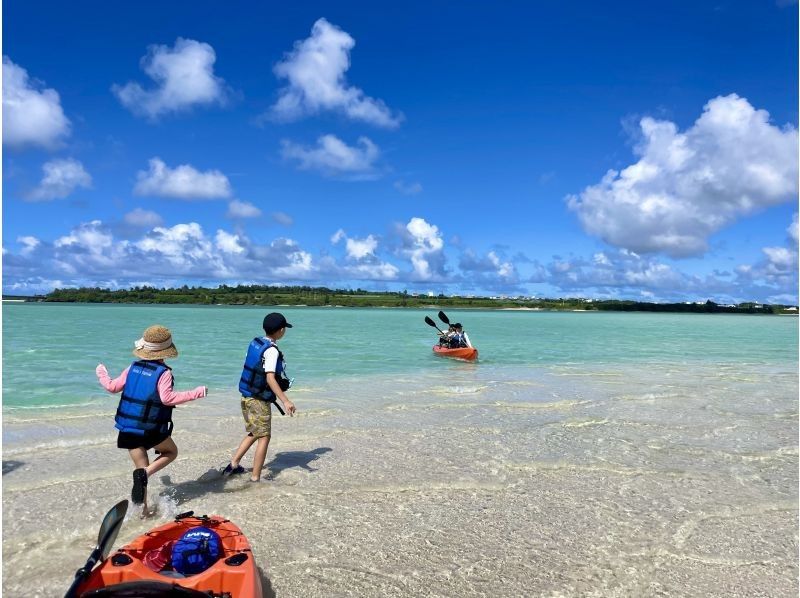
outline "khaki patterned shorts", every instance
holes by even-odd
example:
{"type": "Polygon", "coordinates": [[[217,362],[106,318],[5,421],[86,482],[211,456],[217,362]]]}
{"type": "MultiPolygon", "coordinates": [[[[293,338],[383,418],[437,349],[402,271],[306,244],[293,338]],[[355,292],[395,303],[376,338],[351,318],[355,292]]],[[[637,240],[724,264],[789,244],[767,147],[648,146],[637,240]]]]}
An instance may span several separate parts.
{"type": "Polygon", "coordinates": [[[242,397],[241,403],[241,407],[246,426],[246,431],[251,434],[256,438],[267,437],[271,436],[271,405],[266,401],[250,397],[242,397]]]}

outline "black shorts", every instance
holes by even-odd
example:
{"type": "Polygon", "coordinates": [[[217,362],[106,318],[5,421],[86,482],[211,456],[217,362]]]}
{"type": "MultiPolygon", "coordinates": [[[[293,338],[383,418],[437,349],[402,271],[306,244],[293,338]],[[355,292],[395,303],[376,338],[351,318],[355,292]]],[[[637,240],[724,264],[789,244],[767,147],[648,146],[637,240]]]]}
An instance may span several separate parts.
{"type": "Polygon", "coordinates": [[[172,429],[166,432],[147,432],[143,435],[135,434],[127,432],[119,432],[117,443],[118,448],[127,449],[143,448],[148,450],[156,446],[171,436],[172,429]]]}

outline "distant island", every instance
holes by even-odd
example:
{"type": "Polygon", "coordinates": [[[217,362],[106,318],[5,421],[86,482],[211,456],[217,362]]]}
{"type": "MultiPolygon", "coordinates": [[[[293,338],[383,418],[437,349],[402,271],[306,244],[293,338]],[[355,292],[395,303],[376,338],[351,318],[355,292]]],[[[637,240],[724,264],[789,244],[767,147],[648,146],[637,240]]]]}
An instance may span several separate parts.
{"type": "Polygon", "coordinates": [[[747,302],[736,304],[719,304],[709,300],[705,302],[653,303],[628,300],[603,300],[579,298],[541,298],[518,296],[498,296],[490,297],[423,294],[404,291],[377,291],[338,289],[311,286],[221,285],[217,288],[191,287],[185,285],[178,288],[159,288],[144,286],[118,290],[93,288],[56,289],[48,294],[32,296],[3,296],[4,301],[67,303],[185,304],[218,305],[385,307],[424,307],[479,308],[578,311],[634,311],[657,312],[765,314],[798,315],[798,306],[747,302]]]}

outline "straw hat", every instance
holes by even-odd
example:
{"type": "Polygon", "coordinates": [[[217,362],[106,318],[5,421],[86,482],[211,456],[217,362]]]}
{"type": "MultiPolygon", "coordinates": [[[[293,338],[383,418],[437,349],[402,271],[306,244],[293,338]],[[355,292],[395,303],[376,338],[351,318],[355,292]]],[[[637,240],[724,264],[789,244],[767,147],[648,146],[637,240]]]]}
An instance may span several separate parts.
{"type": "Polygon", "coordinates": [[[145,330],[142,337],[135,342],[134,355],[143,359],[152,360],[161,359],[178,356],[178,352],[172,340],[172,336],[169,329],[160,325],[153,325],[145,330]]]}

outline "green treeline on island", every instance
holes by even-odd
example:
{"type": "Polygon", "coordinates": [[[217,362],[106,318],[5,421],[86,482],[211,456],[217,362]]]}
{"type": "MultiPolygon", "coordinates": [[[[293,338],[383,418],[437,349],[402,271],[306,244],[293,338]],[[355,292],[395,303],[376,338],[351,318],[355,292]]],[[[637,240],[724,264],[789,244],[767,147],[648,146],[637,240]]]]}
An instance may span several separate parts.
{"type": "Polygon", "coordinates": [[[487,308],[523,308],[553,310],[679,312],[710,313],[797,314],[797,306],[769,305],[752,302],[728,305],[712,302],[654,303],[625,300],[597,300],[578,298],[558,298],[506,297],[453,296],[410,293],[406,291],[376,291],[337,289],[310,286],[222,285],[216,288],[184,286],[177,288],[157,288],[145,286],[116,290],[96,288],[57,289],[45,295],[23,298],[28,301],[59,302],[162,304],[319,306],[370,307],[418,307],[487,308]]]}

